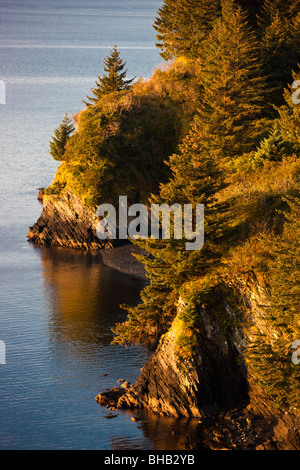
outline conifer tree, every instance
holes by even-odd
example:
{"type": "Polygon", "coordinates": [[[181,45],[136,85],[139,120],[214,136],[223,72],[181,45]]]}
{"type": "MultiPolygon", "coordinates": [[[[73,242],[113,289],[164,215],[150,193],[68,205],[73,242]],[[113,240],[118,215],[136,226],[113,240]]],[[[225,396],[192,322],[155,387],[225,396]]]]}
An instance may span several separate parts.
{"type": "Polygon", "coordinates": [[[261,49],[261,55],[264,73],[267,78],[270,91],[268,100],[275,106],[279,106],[283,104],[283,91],[291,79],[292,70],[295,68],[299,60],[300,48],[299,38],[300,32],[300,22],[299,15],[300,1],[296,0],[289,2],[281,0],[265,0],[261,8],[261,12],[258,16],[258,35],[260,39],[261,49]]]}
{"type": "Polygon", "coordinates": [[[222,216],[219,212],[214,199],[216,193],[223,185],[223,175],[213,152],[205,152],[202,143],[203,136],[200,129],[201,123],[197,115],[189,132],[180,146],[178,154],[171,155],[169,165],[173,174],[169,181],[161,186],[159,195],[151,197],[150,202],[154,204],[179,204],[183,208],[183,204],[191,204],[194,211],[196,204],[205,204],[205,245],[201,250],[189,251],[185,248],[186,238],[176,239],[172,230],[170,239],[150,239],[136,242],[149,254],[140,258],[143,263],[150,279],[150,284],[143,289],[141,297],[142,302],[135,307],[125,306],[129,314],[127,323],[117,325],[116,332],[116,341],[123,344],[139,341],[143,341],[143,337],[151,337],[158,339],[159,335],[167,329],[176,312],[176,303],[178,299],[180,288],[187,282],[200,276],[204,277],[211,269],[217,261],[220,255],[218,246],[223,233],[222,216]]]}
{"type": "Polygon", "coordinates": [[[285,141],[293,145],[295,149],[299,150],[300,142],[300,103],[298,102],[300,98],[299,85],[296,89],[292,88],[292,83],[297,83],[300,82],[300,66],[298,66],[298,71],[292,73],[292,82],[289,86],[285,89],[284,94],[285,105],[279,108],[279,115],[278,124],[281,134],[285,141]]]}
{"type": "Polygon", "coordinates": [[[234,158],[252,148],[258,135],[255,131],[256,120],[261,111],[260,104],[262,97],[263,82],[259,74],[259,63],[257,59],[255,39],[240,8],[235,10],[232,0],[223,0],[222,19],[217,20],[214,28],[206,43],[206,48],[202,58],[202,71],[204,94],[203,105],[194,119],[190,131],[181,144],[178,153],[171,156],[169,163],[172,174],[170,181],[161,186],[159,196],[152,196],[149,202],[160,204],[192,204],[193,208],[198,204],[205,204],[205,243],[201,250],[189,251],[185,249],[185,239],[177,240],[172,236],[170,240],[150,240],[138,242],[149,254],[143,261],[151,283],[143,290],[141,303],[136,307],[128,307],[129,317],[125,324],[116,326],[117,341],[126,343],[139,338],[140,331],[160,331],[166,329],[172,317],[180,289],[186,283],[194,279],[211,275],[220,262],[223,240],[226,224],[223,213],[215,200],[216,193],[224,186],[223,160],[234,158]]]}
{"type": "Polygon", "coordinates": [[[248,19],[250,25],[255,29],[257,28],[258,15],[259,15],[263,6],[265,0],[251,0],[251,2],[248,0],[237,0],[237,6],[240,6],[247,14],[247,21],[248,19]]]}
{"type": "Polygon", "coordinates": [[[52,137],[52,141],[49,142],[50,146],[50,152],[49,152],[54,159],[60,161],[64,160],[64,156],[66,149],[66,145],[72,133],[74,132],[75,128],[70,119],[66,113],[64,118],[62,122],[59,127],[54,130],[54,136],[52,137]]]}
{"type": "Polygon", "coordinates": [[[165,0],[163,5],[158,11],[158,17],[155,18],[154,27],[157,32],[157,38],[160,42],[156,44],[161,50],[160,55],[166,60],[183,55],[187,57],[194,57],[198,54],[201,43],[206,38],[209,31],[211,30],[213,21],[220,15],[220,1],[213,2],[210,0],[165,0]]]}
{"type": "MultiPolygon", "coordinates": [[[[292,46],[295,51],[295,52],[299,52],[300,43],[300,10],[295,16],[292,22],[291,34],[292,40],[292,46]]],[[[299,53],[298,54],[298,60],[299,58],[299,53]]]]}
{"type": "Polygon", "coordinates": [[[288,2],[285,0],[263,0],[260,9],[258,16],[258,24],[263,32],[270,24],[271,24],[275,16],[279,16],[284,19],[286,25],[291,23],[291,22],[299,12],[300,4],[300,0],[292,0],[288,2]]]}
{"type": "Polygon", "coordinates": [[[103,67],[105,72],[101,77],[97,75],[98,81],[95,81],[96,87],[91,90],[94,96],[92,97],[88,97],[91,103],[84,103],[86,104],[97,103],[100,97],[106,94],[114,92],[118,92],[129,88],[134,79],[126,80],[127,69],[123,70],[126,64],[120,57],[120,53],[117,49],[116,44],[110,54],[103,61],[104,65],[103,67]]]}
{"type": "Polygon", "coordinates": [[[222,0],[222,17],[216,21],[213,29],[206,42],[201,58],[202,72],[201,77],[204,91],[202,103],[199,109],[203,132],[211,137],[205,141],[210,149],[215,149],[220,158],[227,160],[235,158],[254,149],[261,138],[264,129],[260,120],[263,114],[265,83],[262,73],[259,57],[258,46],[254,32],[248,25],[246,15],[240,7],[236,8],[234,2],[230,0],[222,0]]]}
{"type": "Polygon", "coordinates": [[[274,126],[269,136],[262,140],[259,147],[254,153],[252,163],[253,168],[260,167],[264,165],[266,161],[281,161],[284,157],[293,155],[295,152],[300,150],[300,145],[286,140],[283,138],[278,122],[275,121],[274,126]]]}

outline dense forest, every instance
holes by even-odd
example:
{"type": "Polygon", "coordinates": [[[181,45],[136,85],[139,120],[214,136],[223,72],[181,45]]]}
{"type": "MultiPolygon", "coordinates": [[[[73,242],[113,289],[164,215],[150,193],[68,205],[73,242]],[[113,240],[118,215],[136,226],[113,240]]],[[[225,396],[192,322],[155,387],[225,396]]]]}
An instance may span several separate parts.
{"type": "Polygon", "coordinates": [[[300,0],[258,0],[250,2],[242,0],[165,0],[154,22],[160,54],[164,61],[148,79],[128,79],[125,64],[116,46],[104,62],[104,73],[98,77],[90,97],[86,97],[85,108],[70,120],[67,115],[56,130],[50,145],[51,156],[61,162],[54,181],[44,192],[49,195],[61,194],[67,187],[91,207],[104,202],[117,204],[119,195],[127,195],[129,202],[205,205],[205,242],[202,250],[188,251],[184,249],[185,240],[139,240],[135,242],[147,251],[142,259],[150,280],[142,291],[140,304],[124,307],[128,312],[127,322],[115,326],[115,341],[124,345],[139,342],[156,342],[168,330],[176,315],[178,300],[183,294],[189,305],[181,315],[182,330],[178,340],[178,356],[184,358],[192,354],[198,325],[199,306],[208,302],[214,292],[222,292],[249,333],[245,353],[247,368],[280,409],[300,413],[299,396],[300,366],[291,361],[291,343],[300,339],[299,302],[299,255],[300,93],[296,91],[300,75],[300,0]],[[264,287],[269,296],[263,308],[266,327],[258,332],[245,313],[242,296],[238,286],[264,287]]]}

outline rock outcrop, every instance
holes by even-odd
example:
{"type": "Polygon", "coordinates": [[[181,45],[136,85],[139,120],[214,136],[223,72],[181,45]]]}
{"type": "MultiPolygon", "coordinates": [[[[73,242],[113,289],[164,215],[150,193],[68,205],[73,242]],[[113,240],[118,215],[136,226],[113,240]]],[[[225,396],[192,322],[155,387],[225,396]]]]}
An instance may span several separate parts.
{"type": "Polygon", "coordinates": [[[96,227],[99,219],[94,208],[84,205],[76,195],[66,189],[62,195],[50,195],[52,196],[42,195],[40,190],[38,197],[43,203],[43,209],[40,217],[36,223],[29,229],[28,236],[28,240],[38,245],[54,246],[58,246],[79,249],[94,250],[98,250],[102,248],[110,248],[114,245],[114,241],[110,240],[101,241],[96,234],[96,227]]]}
{"type": "MultiPolygon", "coordinates": [[[[201,307],[200,319],[197,328],[197,344],[193,349],[193,354],[188,358],[181,358],[177,343],[183,324],[177,315],[170,329],[161,339],[157,349],[144,367],[140,376],[134,386],[130,387],[125,393],[116,394],[115,407],[120,408],[146,408],[161,415],[193,417],[214,416],[223,410],[243,405],[247,400],[247,390],[246,371],[237,345],[241,338],[236,337],[236,345],[232,339],[232,332],[219,324],[209,308],[201,307]]],[[[106,392],[95,397],[100,404],[104,404],[106,392]]],[[[185,308],[184,300],[180,300],[179,311],[185,308]]]]}
{"type": "MultiPolygon", "coordinates": [[[[264,449],[268,450],[283,449],[300,449],[300,417],[283,412],[274,407],[272,401],[248,373],[244,362],[243,351],[246,335],[241,326],[235,321],[233,312],[225,301],[217,296],[209,306],[201,306],[197,331],[197,340],[190,357],[180,358],[178,354],[178,338],[183,326],[179,315],[185,307],[184,299],[179,300],[178,313],[169,331],[162,337],[156,350],[144,367],[136,383],[125,390],[117,387],[112,392],[100,393],[96,398],[98,404],[117,409],[127,409],[144,408],[157,414],[180,417],[198,417],[202,423],[199,429],[199,442],[194,443],[196,449],[204,446],[210,449],[264,449]],[[221,303],[224,311],[224,323],[213,313],[217,303],[219,312],[221,303]]],[[[259,329],[263,330],[266,326],[264,315],[259,306],[266,301],[263,289],[246,290],[248,310],[247,314],[259,329]]]]}

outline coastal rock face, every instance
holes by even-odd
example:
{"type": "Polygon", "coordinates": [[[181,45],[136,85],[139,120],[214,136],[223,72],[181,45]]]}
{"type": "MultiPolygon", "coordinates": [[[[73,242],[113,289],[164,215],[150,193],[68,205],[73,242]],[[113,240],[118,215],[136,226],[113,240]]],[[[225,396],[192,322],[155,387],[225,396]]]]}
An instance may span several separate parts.
{"type": "MultiPolygon", "coordinates": [[[[134,385],[125,390],[117,387],[110,391],[101,393],[95,398],[100,405],[114,408],[134,409],[143,408],[160,415],[180,417],[193,417],[202,418],[199,433],[199,442],[195,443],[196,448],[204,443],[208,449],[227,449],[296,450],[300,449],[300,417],[275,409],[272,401],[248,373],[243,358],[243,349],[245,345],[245,333],[234,321],[234,314],[227,303],[223,301],[224,313],[233,320],[232,325],[228,327],[228,322],[222,323],[215,317],[213,303],[209,306],[201,306],[200,319],[197,328],[197,340],[191,357],[179,358],[178,353],[178,339],[183,326],[178,314],[169,331],[162,337],[156,350],[143,368],[141,374],[134,385]]],[[[259,330],[263,331],[266,326],[264,315],[260,308],[262,301],[266,302],[264,289],[249,289],[244,290],[248,307],[248,315],[259,330]]],[[[178,308],[179,314],[185,307],[185,301],[181,298],[178,308]]],[[[221,298],[215,300],[220,307],[221,298]]]]}
{"type": "Polygon", "coordinates": [[[113,246],[113,241],[109,240],[101,241],[96,234],[96,227],[99,220],[95,210],[83,204],[79,198],[71,192],[67,190],[61,195],[42,196],[40,191],[38,200],[42,200],[43,204],[42,214],[36,223],[29,229],[28,236],[28,240],[38,245],[57,246],[79,249],[97,250],[101,248],[109,248],[113,246]]]}
{"type": "MultiPolygon", "coordinates": [[[[183,323],[176,317],[170,330],[161,339],[158,348],[143,369],[142,373],[135,384],[117,397],[115,404],[117,408],[146,408],[160,415],[194,417],[213,416],[223,410],[229,409],[245,403],[247,399],[247,385],[244,366],[239,362],[240,354],[237,348],[232,342],[225,330],[215,319],[208,309],[202,308],[201,313],[201,319],[197,329],[197,343],[190,358],[181,358],[177,345],[183,323]]],[[[105,392],[96,398],[100,405],[105,402],[105,392]]],[[[179,310],[185,308],[184,300],[181,300],[179,310]]]]}

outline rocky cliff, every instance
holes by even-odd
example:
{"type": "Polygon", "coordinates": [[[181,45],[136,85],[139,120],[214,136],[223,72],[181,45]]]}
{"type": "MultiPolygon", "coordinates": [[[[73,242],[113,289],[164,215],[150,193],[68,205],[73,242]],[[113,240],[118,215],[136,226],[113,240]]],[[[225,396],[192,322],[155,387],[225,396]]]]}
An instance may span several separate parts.
{"type": "MultiPolygon", "coordinates": [[[[247,389],[246,370],[244,366],[240,349],[242,340],[238,332],[218,322],[213,311],[216,303],[223,302],[224,311],[228,314],[226,310],[229,306],[218,295],[209,306],[201,306],[196,331],[196,342],[189,356],[182,357],[180,352],[179,339],[180,335],[184,329],[184,324],[180,318],[180,314],[186,307],[185,299],[180,298],[178,306],[178,313],[169,331],[162,337],[158,346],[152,357],[144,367],[135,385],[129,388],[124,395],[123,391],[115,404],[121,408],[146,408],[163,415],[194,417],[213,416],[223,410],[229,409],[247,402],[247,389]]],[[[100,404],[105,404],[106,393],[98,395],[97,399],[100,404]]]]}
{"type": "MultiPolygon", "coordinates": [[[[247,399],[247,382],[238,347],[231,340],[232,331],[228,331],[217,322],[209,308],[202,307],[200,318],[197,327],[197,342],[190,357],[186,358],[181,358],[178,343],[179,332],[185,327],[177,315],[170,329],[161,339],[157,349],[150,360],[144,367],[142,373],[134,386],[130,388],[118,398],[117,407],[124,408],[146,408],[152,411],[163,415],[192,417],[213,416],[219,412],[245,403],[247,399]]],[[[97,398],[100,404],[106,399],[105,394],[100,394],[97,398]]],[[[185,304],[182,298],[178,307],[179,311],[185,308],[185,304]]],[[[237,342],[241,340],[237,338],[237,342]]]]}
{"type": "MultiPolygon", "coordinates": [[[[100,394],[95,398],[99,404],[114,409],[128,409],[143,408],[162,415],[173,416],[197,417],[201,419],[201,425],[199,429],[199,442],[194,444],[196,448],[206,443],[207,448],[276,449],[300,449],[300,422],[299,417],[282,412],[274,407],[271,399],[263,391],[253,377],[249,376],[244,360],[243,351],[248,333],[246,328],[240,326],[234,317],[235,315],[226,301],[217,294],[210,305],[201,306],[197,329],[197,340],[190,357],[181,358],[178,346],[178,338],[184,327],[180,319],[180,314],[186,306],[185,300],[181,298],[178,307],[178,313],[170,329],[161,339],[157,349],[143,369],[136,383],[126,389],[117,388],[100,394]],[[215,314],[214,309],[220,310],[220,305],[223,310],[223,322],[215,314]]],[[[251,319],[251,325],[261,329],[265,328],[264,316],[259,306],[266,301],[263,289],[243,290],[247,307],[247,317],[251,319]]]]}
{"type": "Polygon", "coordinates": [[[103,248],[110,248],[115,245],[112,240],[100,241],[96,234],[96,227],[99,219],[94,208],[84,205],[76,195],[66,189],[61,195],[52,195],[50,196],[44,195],[40,192],[38,198],[43,204],[43,209],[40,217],[36,223],[29,229],[28,236],[28,240],[38,245],[58,246],[79,249],[97,250],[103,248]]]}

